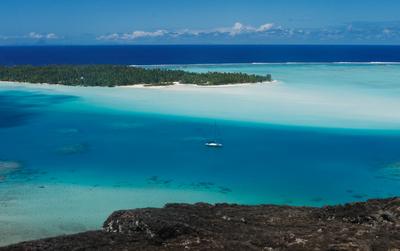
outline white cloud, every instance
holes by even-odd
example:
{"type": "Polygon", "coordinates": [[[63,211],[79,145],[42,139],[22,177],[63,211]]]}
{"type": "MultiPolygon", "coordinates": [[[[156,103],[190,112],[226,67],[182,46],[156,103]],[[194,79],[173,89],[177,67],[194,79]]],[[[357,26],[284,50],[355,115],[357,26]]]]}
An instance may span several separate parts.
{"type": "Polygon", "coordinates": [[[46,39],[58,39],[59,37],[54,33],[50,33],[46,35],[46,39]]]}
{"type": "Polygon", "coordinates": [[[119,34],[115,33],[114,34],[104,35],[97,37],[97,40],[119,40],[120,36],[119,34]]]}
{"type": "Polygon", "coordinates": [[[216,32],[223,33],[227,33],[232,36],[234,36],[245,33],[259,33],[266,32],[271,29],[273,28],[274,24],[270,23],[267,23],[262,25],[258,27],[254,27],[249,25],[245,25],[239,22],[236,22],[232,27],[226,28],[219,28],[215,30],[216,32]]]}
{"type": "Polygon", "coordinates": [[[160,37],[165,35],[169,33],[168,31],[164,30],[158,30],[153,32],[143,31],[135,31],[131,33],[124,33],[120,34],[116,33],[97,37],[97,40],[115,40],[113,41],[120,40],[126,40],[124,41],[134,40],[139,38],[154,37],[160,37]]]}
{"type": "Polygon", "coordinates": [[[270,23],[266,23],[268,24],[264,24],[260,26],[257,30],[257,32],[265,32],[273,28],[274,26],[274,24],[270,23]]]}
{"type": "Polygon", "coordinates": [[[43,39],[47,39],[49,40],[56,39],[60,38],[54,33],[49,33],[45,34],[34,32],[30,32],[27,37],[31,39],[38,39],[36,40],[43,39]]]}
{"type": "Polygon", "coordinates": [[[124,38],[127,39],[135,39],[145,37],[156,37],[163,36],[168,32],[164,30],[158,30],[153,32],[139,31],[135,31],[130,34],[124,34],[124,38]]]}
{"type": "Polygon", "coordinates": [[[390,29],[384,28],[382,32],[386,35],[390,35],[392,33],[390,29]]]}
{"type": "Polygon", "coordinates": [[[205,30],[197,30],[185,29],[177,31],[160,30],[152,31],[142,31],[140,30],[129,33],[116,33],[105,35],[98,36],[96,40],[117,41],[131,41],[142,38],[150,38],[166,36],[174,37],[174,38],[182,36],[193,36],[223,34],[228,34],[231,36],[235,36],[240,34],[261,33],[266,32],[272,29],[275,26],[271,23],[264,24],[258,27],[254,27],[249,25],[245,25],[237,21],[232,27],[227,27],[205,30]]]}
{"type": "Polygon", "coordinates": [[[176,37],[176,36],[185,35],[192,35],[196,36],[200,35],[206,31],[201,30],[197,30],[183,29],[185,30],[181,30],[173,33],[172,35],[176,37]]]}
{"type": "Polygon", "coordinates": [[[8,36],[0,35],[0,40],[8,40],[12,41],[21,40],[27,40],[25,39],[32,40],[55,40],[60,38],[59,36],[54,33],[43,33],[45,34],[35,32],[31,32],[25,35],[16,35],[8,36]]]}
{"type": "Polygon", "coordinates": [[[39,34],[35,32],[30,32],[28,35],[29,38],[35,39],[39,39],[43,38],[43,35],[39,34]]]}
{"type": "Polygon", "coordinates": [[[238,22],[236,22],[230,30],[229,33],[230,35],[234,36],[248,30],[250,27],[245,26],[242,24],[238,22]]]}
{"type": "Polygon", "coordinates": [[[139,30],[128,33],[116,33],[97,37],[97,40],[129,42],[147,38],[154,38],[159,37],[161,42],[170,41],[200,41],[204,42],[211,41],[233,41],[237,36],[240,41],[245,40],[262,42],[300,41],[303,43],[309,41],[323,41],[342,41],[342,42],[366,40],[375,41],[373,40],[396,39],[400,42],[400,22],[396,23],[362,23],[362,22],[340,25],[315,28],[287,27],[276,25],[272,23],[266,23],[259,26],[254,26],[236,22],[232,26],[226,27],[220,27],[209,29],[197,29],[165,30],[147,31],[139,30]]]}

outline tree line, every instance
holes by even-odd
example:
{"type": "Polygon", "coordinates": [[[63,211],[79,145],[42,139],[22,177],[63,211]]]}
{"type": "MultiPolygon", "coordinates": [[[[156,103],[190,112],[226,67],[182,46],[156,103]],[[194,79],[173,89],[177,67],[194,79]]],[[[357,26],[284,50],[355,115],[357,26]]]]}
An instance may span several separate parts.
{"type": "Polygon", "coordinates": [[[156,68],[152,69],[147,68],[116,65],[59,65],[37,66],[23,65],[25,66],[0,66],[0,81],[7,81],[56,84],[78,86],[110,86],[108,87],[140,84],[149,85],[169,85],[178,82],[184,84],[209,85],[216,85],[246,83],[252,83],[272,81],[270,73],[264,76],[251,74],[239,73],[210,72],[204,73],[197,73],[178,70],[160,69],[156,68]]]}

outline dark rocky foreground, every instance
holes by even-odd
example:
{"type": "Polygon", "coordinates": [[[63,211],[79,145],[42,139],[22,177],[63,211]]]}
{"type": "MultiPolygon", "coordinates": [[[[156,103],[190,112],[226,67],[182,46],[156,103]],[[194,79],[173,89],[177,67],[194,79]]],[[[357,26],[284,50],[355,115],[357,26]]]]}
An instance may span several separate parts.
{"type": "Polygon", "coordinates": [[[105,222],[102,230],[21,243],[2,248],[0,250],[180,250],[184,249],[201,250],[349,250],[400,250],[400,197],[381,200],[370,200],[366,202],[319,208],[264,205],[256,206],[245,206],[225,204],[218,204],[214,205],[199,203],[194,205],[182,204],[169,204],[161,209],[152,208],[118,211],[113,213],[105,222]]]}

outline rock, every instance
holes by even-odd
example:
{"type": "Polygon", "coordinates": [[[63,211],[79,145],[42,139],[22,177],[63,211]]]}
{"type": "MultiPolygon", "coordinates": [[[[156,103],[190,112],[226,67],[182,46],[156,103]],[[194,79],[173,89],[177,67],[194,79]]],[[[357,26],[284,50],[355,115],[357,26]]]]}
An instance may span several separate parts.
{"type": "Polygon", "coordinates": [[[265,205],[253,206],[245,206],[233,204],[216,204],[198,203],[193,205],[187,204],[168,204],[163,208],[149,208],[117,211],[110,215],[104,223],[102,230],[21,243],[2,248],[0,250],[180,250],[185,249],[200,250],[395,250],[400,247],[400,198],[391,198],[336,206],[329,206],[320,208],[265,205]]]}

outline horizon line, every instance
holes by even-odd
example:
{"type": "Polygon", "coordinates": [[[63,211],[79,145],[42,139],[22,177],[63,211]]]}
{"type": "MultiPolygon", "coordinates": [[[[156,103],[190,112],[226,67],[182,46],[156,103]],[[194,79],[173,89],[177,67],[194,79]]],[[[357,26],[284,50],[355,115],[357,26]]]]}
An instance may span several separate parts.
{"type": "Polygon", "coordinates": [[[355,44],[351,43],[345,44],[346,43],[340,44],[325,44],[313,43],[303,44],[299,43],[299,44],[294,43],[270,44],[265,44],[245,43],[241,44],[223,43],[215,43],[217,44],[209,43],[193,43],[183,44],[177,43],[179,44],[23,44],[25,45],[18,44],[10,45],[12,44],[6,45],[0,45],[0,47],[75,47],[79,46],[96,47],[105,47],[107,46],[112,47],[135,46],[390,46],[395,47],[400,46],[400,44],[355,44]]]}

